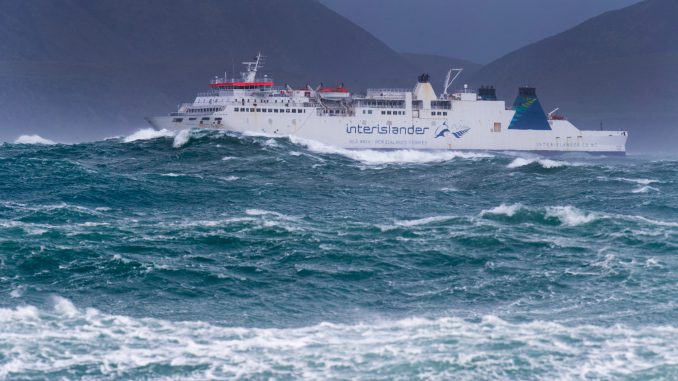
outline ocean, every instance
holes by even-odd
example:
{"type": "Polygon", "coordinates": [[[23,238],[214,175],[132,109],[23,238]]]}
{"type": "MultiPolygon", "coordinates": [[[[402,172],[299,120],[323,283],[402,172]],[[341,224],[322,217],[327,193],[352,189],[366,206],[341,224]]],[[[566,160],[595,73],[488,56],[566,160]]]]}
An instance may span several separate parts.
{"type": "Polygon", "coordinates": [[[220,132],[140,130],[129,136],[76,144],[59,144],[31,135],[0,147],[0,379],[13,380],[300,380],[582,380],[678,380],[678,157],[632,155],[622,158],[577,156],[543,157],[522,153],[382,151],[349,151],[291,137],[277,138],[220,132]]]}

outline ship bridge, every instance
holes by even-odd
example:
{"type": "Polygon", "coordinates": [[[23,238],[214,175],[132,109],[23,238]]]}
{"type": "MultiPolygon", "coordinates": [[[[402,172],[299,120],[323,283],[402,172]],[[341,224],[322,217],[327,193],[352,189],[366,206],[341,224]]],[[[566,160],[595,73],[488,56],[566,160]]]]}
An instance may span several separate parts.
{"type": "Polygon", "coordinates": [[[256,90],[265,91],[272,90],[274,84],[273,80],[266,75],[263,77],[257,77],[257,72],[264,66],[264,57],[259,52],[253,61],[242,62],[242,64],[246,66],[246,70],[241,73],[241,78],[239,79],[234,78],[228,79],[226,73],[223,78],[216,77],[211,81],[209,86],[214,89],[221,90],[256,90]]]}

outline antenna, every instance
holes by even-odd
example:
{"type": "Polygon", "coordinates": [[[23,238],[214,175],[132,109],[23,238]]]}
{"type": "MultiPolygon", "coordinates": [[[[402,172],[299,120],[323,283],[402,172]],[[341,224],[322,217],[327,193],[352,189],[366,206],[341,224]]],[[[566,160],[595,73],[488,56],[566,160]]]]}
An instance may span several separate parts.
{"type": "Polygon", "coordinates": [[[548,116],[551,117],[551,115],[558,111],[560,109],[558,108],[555,109],[548,113],[548,116]]]}
{"type": "Polygon", "coordinates": [[[463,70],[463,68],[459,68],[457,69],[453,68],[448,71],[448,72],[445,78],[444,86],[444,90],[442,94],[441,93],[441,98],[447,98],[449,94],[448,95],[448,90],[455,80],[456,80],[463,70]]]}

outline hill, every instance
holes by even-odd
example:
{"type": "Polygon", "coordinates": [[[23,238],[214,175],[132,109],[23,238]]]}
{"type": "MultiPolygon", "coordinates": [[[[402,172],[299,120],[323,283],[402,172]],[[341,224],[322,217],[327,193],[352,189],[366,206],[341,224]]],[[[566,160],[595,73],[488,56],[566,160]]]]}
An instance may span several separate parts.
{"type": "Polygon", "coordinates": [[[259,0],[237,1],[205,0],[0,0],[0,110],[1,140],[11,140],[21,133],[40,133],[53,138],[72,141],[99,138],[128,132],[145,124],[143,116],[170,112],[178,102],[191,100],[196,92],[204,90],[212,76],[241,69],[240,63],[260,51],[267,56],[268,65],[265,70],[272,78],[298,85],[345,82],[348,87],[361,89],[372,86],[412,86],[423,69],[391,49],[359,27],[314,0],[259,0]]]}
{"type": "Polygon", "coordinates": [[[648,0],[619,10],[605,13],[564,32],[517,50],[483,67],[474,74],[471,80],[476,84],[494,84],[498,89],[499,95],[510,101],[514,98],[520,85],[532,85],[538,87],[538,94],[546,108],[560,107],[561,111],[579,126],[590,129],[599,128],[600,124],[609,129],[625,129],[630,131],[629,147],[633,150],[675,150],[675,143],[678,139],[678,34],[678,25],[674,20],[678,13],[678,2],[671,0],[648,0]]]}

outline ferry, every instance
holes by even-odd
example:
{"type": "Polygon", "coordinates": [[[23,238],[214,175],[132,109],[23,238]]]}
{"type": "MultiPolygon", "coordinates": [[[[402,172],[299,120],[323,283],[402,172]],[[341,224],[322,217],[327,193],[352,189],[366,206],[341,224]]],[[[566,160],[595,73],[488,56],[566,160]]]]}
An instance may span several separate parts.
{"type": "Polygon", "coordinates": [[[274,80],[266,75],[258,77],[265,61],[260,52],[252,61],[243,62],[245,69],[238,78],[217,77],[209,83],[210,91],[198,94],[193,102],[179,105],[178,110],[167,115],[145,118],[154,128],[172,130],[197,129],[212,129],[299,137],[346,149],[476,150],[487,151],[529,151],[543,154],[554,153],[581,152],[606,155],[625,155],[628,133],[624,131],[596,130],[580,130],[565,118],[556,114],[557,109],[547,114],[544,110],[533,87],[521,87],[513,104],[507,107],[505,102],[497,99],[495,87],[483,86],[474,92],[466,85],[457,92],[447,93],[463,69],[450,69],[446,76],[441,94],[437,95],[427,74],[420,75],[413,89],[380,88],[367,90],[363,93],[352,93],[344,85],[295,88],[288,86],[274,86],[274,80]]]}

